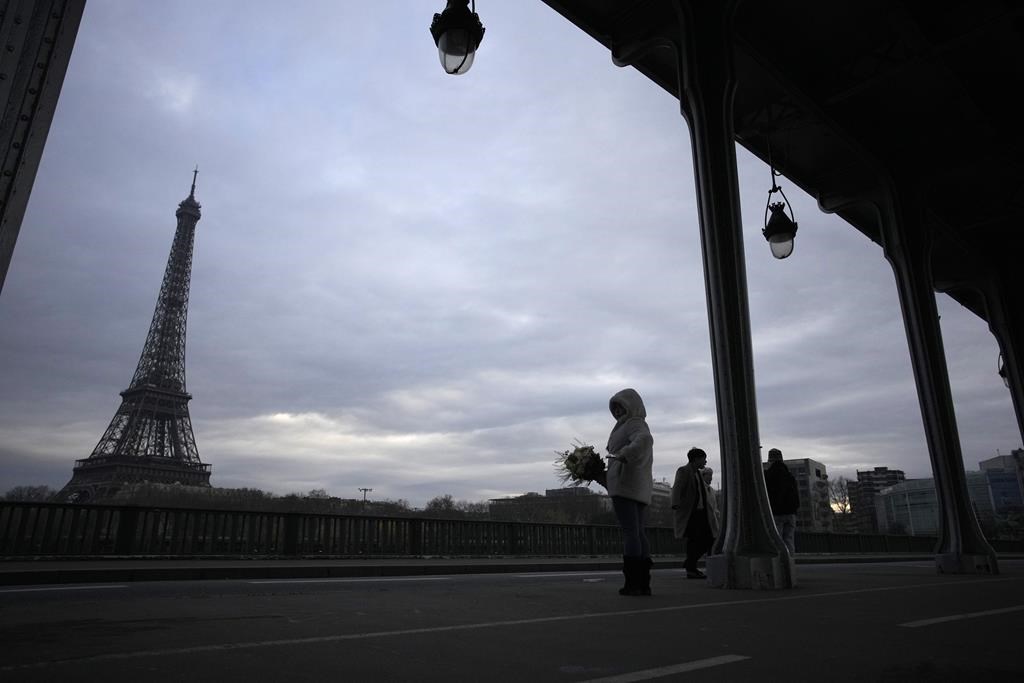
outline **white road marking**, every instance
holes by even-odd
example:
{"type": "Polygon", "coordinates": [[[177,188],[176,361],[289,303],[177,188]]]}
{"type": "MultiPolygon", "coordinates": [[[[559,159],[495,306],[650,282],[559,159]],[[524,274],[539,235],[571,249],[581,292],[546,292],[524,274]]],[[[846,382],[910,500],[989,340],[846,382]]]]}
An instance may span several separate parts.
{"type": "Polygon", "coordinates": [[[255,580],[248,581],[249,584],[302,584],[325,583],[353,583],[376,582],[399,582],[422,581],[448,581],[452,579],[452,576],[428,576],[406,577],[365,577],[343,578],[308,579],[255,580]]]}
{"type": "Polygon", "coordinates": [[[651,608],[563,615],[557,616],[385,631],[329,635],[301,638],[200,645],[187,647],[156,650],[109,653],[65,660],[52,660],[16,665],[0,666],[0,672],[28,669],[38,669],[63,664],[75,664],[127,660],[158,656],[177,656],[201,653],[338,642],[400,636],[410,636],[516,626],[526,626],[547,623],[555,623],[685,611],[702,608],[757,604],[810,599],[926,588],[1024,580],[1020,577],[1006,578],[991,578],[965,581],[961,580],[794,595],[721,601],[651,608]]]}
{"type": "Polygon", "coordinates": [[[13,593],[32,592],[55,591],[82,590],[91,590],[117,588],[126,588],[126,585],[117,585],[102,584],[98,585],[49,587],[31,588],[5,589],[0,589],[0,593],[13,593]]]}
{"type": "Polygon", "coordinates": [[[750,657],[738,655],[724,655],[715,657],[669,666],[633,672],[626,674],[589,680],[582,683],[628,683],[653,679],[680,673],[693,671],[750,659],[750,657]]]}
{"type": "Polygon", "coordinates": [[[841,567],[848,568],[855,564],[861,567],[869,567],[872,569],[885,569],[891,567],[904,567],[927,568],[935,566],[934,560],[924,560],[920,561],[913,561],[899,562],[895,561],[854,563],[841,561],[829,562],[798,563],[801,572],[819,570],[817,569],[828,570],[841,567]]]}
{"type": "Polygon", "coordinates": [[[614,575],[622,572],[616,571],[588,571],[586,572],[560,572],[538,573],[527,573],[513,575],[517,578],[542,578],[565,577],[593,576],[600,575],[614,575]]]}
{"type": "Polygon", "coordinates": [[[900,624],[901,627],[913,628],[966,619],[976,618],[1008,613],[1024,610],[1024,605],[1019,606],[997,609],[971,613],[968,613],[915,621],[900,624]]]}

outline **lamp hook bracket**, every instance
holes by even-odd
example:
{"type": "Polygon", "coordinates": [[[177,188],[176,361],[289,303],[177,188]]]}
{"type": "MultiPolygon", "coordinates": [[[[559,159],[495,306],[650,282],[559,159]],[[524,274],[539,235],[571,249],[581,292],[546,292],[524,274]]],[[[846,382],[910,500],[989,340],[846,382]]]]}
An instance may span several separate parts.
{"type": "Polygon", "coordinates": [[[788,209],[791,221],[795,222],[795,217],[793,213],[792,206],[781,187],[777,183],[775,179],[783,174],[775,170],[771,143],[769,138],[767,143],[768,149],[768,158],[772,183],[772,186],[768,193],[768,198],[765,210],[765,215],[764,222],[767,226],[769,211],[772,206],[772,195],[777,192],[781,195],[783,201],[783,205],[788,209]]]}

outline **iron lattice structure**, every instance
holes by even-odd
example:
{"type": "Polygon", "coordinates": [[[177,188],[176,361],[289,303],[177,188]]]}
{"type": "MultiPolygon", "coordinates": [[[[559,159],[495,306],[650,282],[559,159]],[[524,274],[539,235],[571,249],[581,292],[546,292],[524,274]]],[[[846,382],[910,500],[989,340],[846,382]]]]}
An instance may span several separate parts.
{"type": "Polygon", "coordinates": [[[80,501],[109,497],[128,483],[143,481],[209,486],[210,467],[200,461],[188,408],[191,395],[186,391],[185,370],[186,326],[195,230],[201,216],[200,205],[194,198],[196,171],[189,196],[180,203],[176,212],[177,226],[156,306],[139,362],[128,388],[121,392],[122,403],[90,456],[76,462],[72,479],[63,491],[66,497],[80,501]]]}

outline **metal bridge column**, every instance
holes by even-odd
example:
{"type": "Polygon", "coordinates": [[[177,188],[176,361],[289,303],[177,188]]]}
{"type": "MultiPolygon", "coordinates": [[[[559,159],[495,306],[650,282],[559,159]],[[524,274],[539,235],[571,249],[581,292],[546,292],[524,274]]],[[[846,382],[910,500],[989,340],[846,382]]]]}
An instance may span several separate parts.
{"type": "Polygon", "coordinates": [[[998,274],[990,280],[982,290],[990,330],[997,339],[1004,362],[1004,370],[1012,399],[1019,430],[1024,442],[1024,299],[1020,292],[1020,283],[1015,283],[1015,273],[1019,265],[1015,263],[999,269],[998,274]]]}
{"type": "MultiPolygon", "coordinates": [[[[891,190],[889,199],[881,205],[881,228],[884,253],[894,271],[908,342],[938,500],[940,532],[936,552],[937,569],[941,573],[999,573],[996,555],[982,533],[967,492],[966,479],[933,285],[931,258],[932,244],[921,213],[911,194],[891,190]]],[[[901,186],[911,188],[911,183],[901,186]]]]}
{"type": "Polygon", "coordinates": [[[690,127],[697,195],[723,473],[723,529],[707,562],[709,584],[716,587],[768,589],[789,588],[794,585],[793,561],[771,518],[761,463],[745,265],[733,126],[733,98],[735,86],[732,47],[732,19],[736,4],[733,0],[676,0],[672,3],[643,5],[621,19],[621,33],[612,40],[613,62],[622,67],[647,50],[672,47],[677,58],[681,110],[690,127]]]}

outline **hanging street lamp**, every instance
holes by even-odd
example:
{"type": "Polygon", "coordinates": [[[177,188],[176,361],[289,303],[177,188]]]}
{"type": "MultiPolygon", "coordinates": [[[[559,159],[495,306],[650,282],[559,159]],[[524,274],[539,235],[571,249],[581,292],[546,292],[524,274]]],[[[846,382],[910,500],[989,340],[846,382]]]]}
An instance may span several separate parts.
{"type": "Polygon", "coordinates": [[[1004,359],[1002,353],[1000,353],[998,358],[997,367],[997,371],[1003,382],[1006,387],[1009,388],[1009,383],[1008,374],[1005,365],[1004,359]]]}
{"type": "Polygon", "coordinates": [[[475,53],[482,39],[485,29],[475,11],[475,0],[470,10],[470,0],[447,0],[447,6],[442,13],[434,15],[430,30],[439,52],[440,61],[447,74],[460,75],[466,73],[472,66],[475,53]]]}
{"type": "Polygon", "coordinates": [[[783,259],[789,256],[793,251],[795,235],[798,227],[790,204],[788,217],[785,212],[789,202],[781,188],[775,183],[775,178],[780,175],[775,170],[771,158],[771,152],[769,147],[769,161],[772,180],[772,187],[768,194],[768,199],[765,211],[765,226],[762,232],[768,242],[773,256],[778,259],[783,259]],[[772,203],[772,195],[778,191],[784,201],[772,203]]]}

